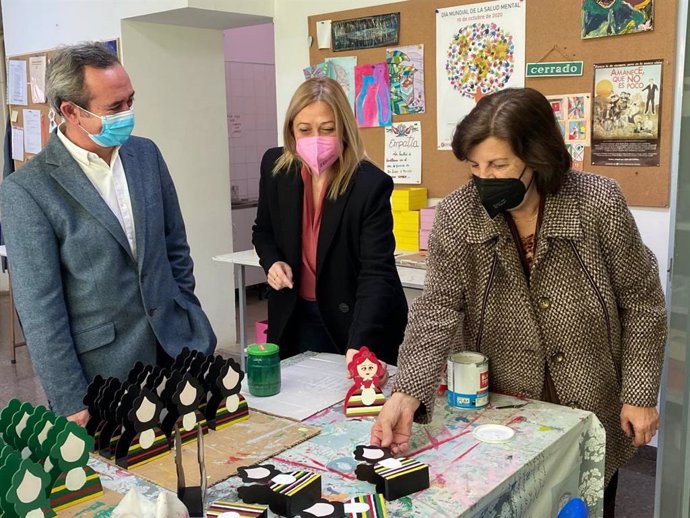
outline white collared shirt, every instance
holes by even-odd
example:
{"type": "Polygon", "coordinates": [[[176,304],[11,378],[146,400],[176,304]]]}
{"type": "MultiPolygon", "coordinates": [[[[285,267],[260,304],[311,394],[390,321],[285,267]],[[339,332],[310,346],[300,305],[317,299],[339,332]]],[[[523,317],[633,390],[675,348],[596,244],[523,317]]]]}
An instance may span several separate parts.
{"type": "Polygon", "coordinates": [[[97,155],[76,145],[65,136],[61,126],[57,132],[58,137],[75,160],[97,191],[116,217],[124,231],[130,246],[134,258],[136,258],[136,248],[135,231],[131,201],[124,169],[119,154],[119,146],[115,148],[109,164],[97,155]]]}

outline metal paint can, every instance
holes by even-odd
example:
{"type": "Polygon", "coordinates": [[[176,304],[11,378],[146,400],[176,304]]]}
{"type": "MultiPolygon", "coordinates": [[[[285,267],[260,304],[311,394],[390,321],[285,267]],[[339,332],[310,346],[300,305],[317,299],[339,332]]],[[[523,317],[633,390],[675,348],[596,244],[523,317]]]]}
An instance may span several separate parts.
{"type": "Polygon", "coordinates": [[[447,367],[447,381],[448,387],[447,394],[449,406],[466,409],[474,409],[486,407],[489,401],[489,360],[485,355],[475,352],[465,351],[453,354],[448,360],[447,367]]]}

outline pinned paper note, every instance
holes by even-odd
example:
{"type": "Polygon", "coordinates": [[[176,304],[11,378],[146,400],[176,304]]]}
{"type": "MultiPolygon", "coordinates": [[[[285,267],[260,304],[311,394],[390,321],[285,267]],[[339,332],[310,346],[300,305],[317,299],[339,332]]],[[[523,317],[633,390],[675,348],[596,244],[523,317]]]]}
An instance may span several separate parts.
{"type": "Polygon", "coordinates": [[[23,105],[27,105],[27,62],[24,60],[10,60],[8,68],[9,75],[8,80],[8,104],[23,105]]]}
{"type": "Polygon", "coordinates": [[[24,133],[22,128],[16,128],[12,127],[12,160],[24,161],[24,133]]]}
{"type": "Polygon", "coordinates": [[[46,103],[45,90],[46,64],[46,56],[29,57],[29,69],[32,103],[46,103]]]}
{"type": "Polygon", "coordinates": [[[42,148],[41,127],[41,114],[40,110],[23,109],[24,135],[24,145],[26,153],[36,154],[40,152],[42,148]]]}
{"type": "Polygon", "coordinates": [[[18,120],[19,112],[16,110],[12,110],[11,113],[10,118],[12,123],[16,123],[18,120]]]}
{"type": "Polygon", "coordinates": [[[320,49],[331,49],[331,20],[325,20],[317,22],[316,27],[318,47],[320,49]]]}
{"type": "Polygon", "coordinates": [[[385,148],[384,169],[393,179],[394,183],[409,184],[421,184],[422,176],[422,143],[421,124],[418,120],[413,122],[398,122],[389,127],[385,128],[385,148]]]}

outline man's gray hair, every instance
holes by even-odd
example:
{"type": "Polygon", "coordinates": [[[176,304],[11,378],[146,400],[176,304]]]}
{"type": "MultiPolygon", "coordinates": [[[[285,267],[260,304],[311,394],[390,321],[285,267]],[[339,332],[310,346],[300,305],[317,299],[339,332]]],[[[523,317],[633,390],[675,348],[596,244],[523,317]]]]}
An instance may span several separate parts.
{"type": "Polygon", "coordinates": [[[72,102],[80,107],[89,109],[90,94],[84,86],[84,67],[88,66],[100,69],[105,69],[119,63],[118,57],[111,52],[105,45],[97,42],[86,42],[77,45],[60,47],[50,60],[47,67],[46,88],[46,94],[51,107],[59,114],[61,114],[60,107],[63,101],[72,102]]]}

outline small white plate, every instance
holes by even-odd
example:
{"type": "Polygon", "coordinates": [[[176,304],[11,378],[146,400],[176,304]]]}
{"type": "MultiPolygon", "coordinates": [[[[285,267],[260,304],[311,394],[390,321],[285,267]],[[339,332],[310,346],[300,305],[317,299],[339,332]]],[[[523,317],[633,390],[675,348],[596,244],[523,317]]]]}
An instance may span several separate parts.
{"type": "Polygon", "coordinates": [[[508,441],[513,438],[515,434],[514,430],[507,426],[496,424],[486,424],[476,427],[472,432],[475,438],[483,442],[492,443],[500,443],[508,441]]]}

